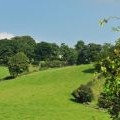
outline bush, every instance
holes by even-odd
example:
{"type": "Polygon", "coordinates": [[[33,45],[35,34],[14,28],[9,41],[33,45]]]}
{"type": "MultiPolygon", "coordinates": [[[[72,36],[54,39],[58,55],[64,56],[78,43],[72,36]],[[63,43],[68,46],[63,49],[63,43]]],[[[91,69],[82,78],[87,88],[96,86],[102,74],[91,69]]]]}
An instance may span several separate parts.
{"type": "Polygon", "coordinates": [[[52,60],[54,61],[41,61],[40,64],[41,68],[50,68],[61,67],[66,66],[66,62],[64,61],[56,60],[52,60]]]}
{"type": "Polygon", "coordinates": [[[111,102],[108,97],[105,93],[101,93],[99,98],[98,99],[98,105],[101,109],[102,108],[106,109],[110,107],[112,103],[111,102]]]}
{"type": "Polygon", "coordinates": [[[101,70],[101,66],[99,62],[97,62],[94,64],[95,70],[99,73],[101,70]]]}
{"type": "Polygon", "coordinates": [[[72,92],[73,97],[74,97],[76,102],[83,103],[91,102],[93,99],[93,93],[91,87],[90,88],[89,84],[85,85],[82,85],[77,89],[72,92]]]}
{"type": "Polygon", "coordinates": [[[39,66],[40,62],[41,61],[39,61],[35,60],[37,61],[32,61],[31,64],[37,66],[39,66]]]}

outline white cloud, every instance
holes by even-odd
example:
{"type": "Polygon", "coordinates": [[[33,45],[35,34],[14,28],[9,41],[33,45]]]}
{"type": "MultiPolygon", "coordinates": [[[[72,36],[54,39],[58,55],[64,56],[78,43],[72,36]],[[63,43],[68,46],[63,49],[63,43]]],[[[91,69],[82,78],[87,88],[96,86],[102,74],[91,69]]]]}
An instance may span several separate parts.
{"type": "Polygon", "coordinates": [[[14,35],[6,32],[2,32],[1,34],[0,32],[0,40],[3,39],[7,38],[8,39],[12,39],[10,38],[14,37],[14,35]]]}

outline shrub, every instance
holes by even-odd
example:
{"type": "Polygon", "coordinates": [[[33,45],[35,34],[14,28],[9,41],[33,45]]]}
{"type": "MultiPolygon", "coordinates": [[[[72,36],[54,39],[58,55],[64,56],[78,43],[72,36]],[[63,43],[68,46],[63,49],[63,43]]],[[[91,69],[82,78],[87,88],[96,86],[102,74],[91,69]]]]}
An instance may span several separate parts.
{"type": "Polygon", "coordinates": [[[74,97],[76,102],[83,103],[91,102],[93,99],[93,93],[91,87],[90,88],[89,84],[85,85],[82,85],[77,89],[72,92],[73,97],[74,97]]]}
{"type": "Polygon", "coordinates": [[[99,73],[101,70],[101,66],[99,62],[97,62],[94,64],[95,70],[99,73]]]}
{"type": "Polygon", "coordinates": [[[40,62],[36,60],[34,61],[32,61],[31,64],[37,66],[39,66],[40,62]]]}
{"type": "Polygon", "coordinates": [[[112,103],[111,102],[109,99],[109,98],[105,93],[101,93],[99,98],[98,99],[98,105],[101,109],[102,108],[106,109],[110,107],[112,103]]]}
{"type": "Polygon", "coordinates": [[[40,64],[41,68],[50,68],[61,67],[66,66],[66,62],[64,61],[57,60],[54,60],[50,61],[41,61],[40,64]]]}

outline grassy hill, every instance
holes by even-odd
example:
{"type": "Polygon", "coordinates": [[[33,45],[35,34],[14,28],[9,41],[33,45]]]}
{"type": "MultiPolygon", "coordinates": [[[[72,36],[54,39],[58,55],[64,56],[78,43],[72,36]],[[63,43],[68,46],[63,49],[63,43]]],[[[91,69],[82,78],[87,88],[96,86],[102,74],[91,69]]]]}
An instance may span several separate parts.
{"type": "MultiPolygon", "coordinates": [[[[4,81],[0,82],[0,120],[109,120],[108,114],[93,108],[89,106],[82,105],[74,102],[70,100],[72,96],[71,97],[71,92],[79,86],[80,84],[85,83],[93,79],[93,75],[88,69],[92,68],[92,65],[83,65],[79,66],[67,67],[64,68],[54,69],[43,71],[33,73],[16,78],[18,79],[8,81],[4,81]]],[[[7,75],[8,75],[8,70],[2,67],[0,67],[0,78],[2,78],[7,75]]]]}
{"type": "Polygon", "coordinates": [[[1,79],[9,75],[8,69],[5,67],[0,67],[0,79],[1,79]]]}

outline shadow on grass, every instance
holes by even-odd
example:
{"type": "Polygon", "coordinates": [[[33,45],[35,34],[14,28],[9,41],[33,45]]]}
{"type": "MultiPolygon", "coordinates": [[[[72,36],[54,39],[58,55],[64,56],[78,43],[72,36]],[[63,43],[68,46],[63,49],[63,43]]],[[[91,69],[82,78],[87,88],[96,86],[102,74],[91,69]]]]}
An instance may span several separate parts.
{"type": "Polygon", "coordinates": [[[72,102],[80,104],[80,102],[73,98],[68,99],[72,102]]]}
{"type": "Polygon", "coordinates": [[[81,72],[88,73],[94,73],[95,71],[95,69],[94,68],[91,68],[84,70],[81,72]]]}
{"type": "Polygon", "coordinates": [[[73,98],[68,99],[72,102],[76,103],[77,104],[85,105],[89,105],[89,102],[84,102],[82,103],[77,100],[73,98]]]}
{"type": "Polygon", "coordinates": [[[1,79],[0,80],[0,81],[9,80],[14,80],[16,78],[12,76],[8,76],[6,77],[5,77],[1,79]]]}

